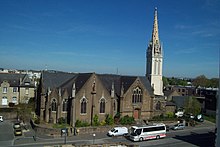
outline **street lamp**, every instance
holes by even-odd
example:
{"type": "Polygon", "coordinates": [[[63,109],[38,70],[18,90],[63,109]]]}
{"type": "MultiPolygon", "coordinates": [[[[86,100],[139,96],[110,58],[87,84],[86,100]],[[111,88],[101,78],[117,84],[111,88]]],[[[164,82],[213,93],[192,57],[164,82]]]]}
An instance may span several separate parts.
{"type": "Polygon", "coordinates": [[[96,134],[93,134],[93,145],[95,141],[95,138],[96,134]]]}

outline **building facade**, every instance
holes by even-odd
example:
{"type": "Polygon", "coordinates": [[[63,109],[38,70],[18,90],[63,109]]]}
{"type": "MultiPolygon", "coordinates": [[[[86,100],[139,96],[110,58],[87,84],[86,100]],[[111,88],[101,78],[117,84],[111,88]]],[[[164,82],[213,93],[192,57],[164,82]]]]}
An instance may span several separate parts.
{"type": "Polygon", "coordinates": [[[20,103],[28,103],[29,99],[35,97],[35,89],[34,82],[31,81],[26,74],[18,74],[4,73],[0,73],[0,107],[9,107],[9,105],[16,105],[20,103]]]}
{"type": "Polygon", "coordinates": [[[60,117],[62,117],[66,119],[70,125],[74,126],[77,120],[84,121],[90,123],[92,123],[93,116],[97,115],[100,121],[105,120],[107,114],[114,116],[119,113],[123,116],[127,115],[129,116],[133,116],[136,120],[141,119],[148,119],[152,117],[154,110],[153,106],[153,102],[154,96],[148,80],[144,77],[130,76],[110,75],[106,74],[86,73],[81,73],[77,74],[71,73],[56,72],[42,71],[42,76],[38,90],[38,114],[41,120],[52,123],[57,123],[60,117]]]}
{"type": "Polygon", "coordinates": [[[122,117],[127,115],[134,117],[135,120],[147,120],[156,115],[166,112],[166,102],[163,95],[162,70],[162,47],[159,40],[158,32],[157,9],[155,9],[154,19],[154,23],[151,41],[148,48],[147,71],[146,76],[126,76],[107,74],[85,73],[68,73],[53,71],[42,71],[40,82],[38,89],[37,113],[40,117],[40,120],[50,123],[57,123],[60,118],[64,118],[71,126],[75,126],[77,120],[83,121],[92,124],[94,116],[97,115],[100,121],[105,120],[107,114],[114,117],[118,113],[122,117]]]}

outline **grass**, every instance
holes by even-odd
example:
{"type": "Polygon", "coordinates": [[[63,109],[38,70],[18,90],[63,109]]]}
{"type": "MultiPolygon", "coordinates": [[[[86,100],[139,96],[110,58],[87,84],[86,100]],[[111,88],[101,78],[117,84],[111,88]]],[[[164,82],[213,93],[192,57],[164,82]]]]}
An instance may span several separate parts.
{"type": "Polygon", "coordinates": [[[215,123],[216,123],[216,117],[213,115],[205,115],[203,116],[205,120],[215,123]]]}

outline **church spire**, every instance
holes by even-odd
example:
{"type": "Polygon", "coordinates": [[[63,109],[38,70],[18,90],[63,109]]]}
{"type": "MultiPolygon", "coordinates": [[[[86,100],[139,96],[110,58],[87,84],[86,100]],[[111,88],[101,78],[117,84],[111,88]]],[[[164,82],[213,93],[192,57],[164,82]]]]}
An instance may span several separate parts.
{"type": "Polygon", "coordinates": [[[162,47],[160,43],[159,36],[158,19],[157,8],[155,8],[154,15],[154,20],[153,24],[152,37],[147,49],[147,60],[146,71],[146,75],[150,82],[152,87],[154,90],[154,94],[157,95],[163,95],[163,89],[162,72],[163,58],[162,51],[162,47]]]}
{"type": "Polygon", "coordinates": [[[154,45],[157,44],[159,44],[159,40],[158,25],[157,10],[156,6],[155,8],[154,17],[154,21],[152,35],[152,41],[154,45]]]}

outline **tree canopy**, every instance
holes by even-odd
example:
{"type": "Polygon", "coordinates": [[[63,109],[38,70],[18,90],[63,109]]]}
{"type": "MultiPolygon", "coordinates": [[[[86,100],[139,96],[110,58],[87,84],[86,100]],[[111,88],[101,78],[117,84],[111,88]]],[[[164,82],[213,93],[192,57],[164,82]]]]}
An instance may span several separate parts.
{"type": "Polygon", "coordinates": [[[207,76],[203,75],[199,75],[201,76],[197,76],[193,81],[193,85],[197,87],[199,86],[204,87],[211,87],[215,88],[219,87],[219,78],[215,78],[209,79],[205,77],[207,76]]]}
{"type": "Polygon", "coordinates": [[[184,105],[185,113],[189,114],[198,115],[201,111],[201,105],[199,101],[194,97],[188,97],[185,102],[184,105]]]}
{"type": "Polygon", "coordinates": [[[192,85],[197,87],[201,86],[199,87],[207,87],[218,88],[219,86],[219,78],[214,78],[208,79],[205,75],[202,75],[198,76],[194,79],[182,79],[173,77],[171,78],[163,77],[163,83],[165,87],[169,85],[176,85],[183,86],[187,86],[187,82],[192,82],[192,85]]]}

